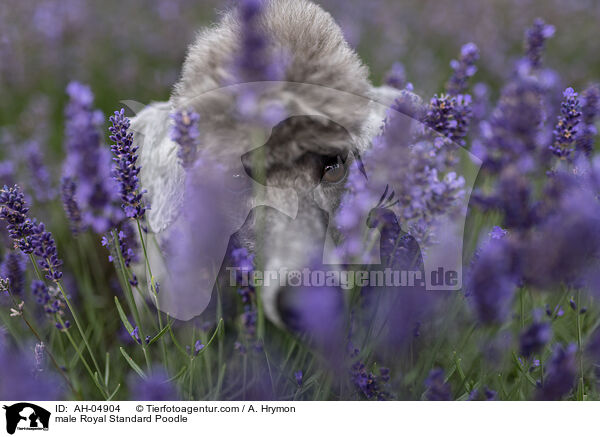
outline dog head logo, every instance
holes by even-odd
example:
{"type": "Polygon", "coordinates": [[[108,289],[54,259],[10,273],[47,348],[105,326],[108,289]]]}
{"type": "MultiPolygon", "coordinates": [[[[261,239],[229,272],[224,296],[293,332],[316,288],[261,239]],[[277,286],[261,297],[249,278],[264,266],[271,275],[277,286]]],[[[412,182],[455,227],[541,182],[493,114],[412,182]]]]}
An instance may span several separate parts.
{"type": "Polygon", "coordinates": [[[4,406],[6,418],[6,429],[9,434],[14,434],[16,430],[48,430],[51,413],[43,408],[31,403],[18,403],[10,406],[4,406]]]}

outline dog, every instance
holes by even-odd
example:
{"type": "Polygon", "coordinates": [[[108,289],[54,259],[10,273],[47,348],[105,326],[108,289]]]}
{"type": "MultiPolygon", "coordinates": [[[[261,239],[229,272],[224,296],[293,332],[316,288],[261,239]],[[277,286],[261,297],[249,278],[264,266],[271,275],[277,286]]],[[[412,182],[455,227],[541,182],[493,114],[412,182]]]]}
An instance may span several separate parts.
{"type": "MultiPolygon", "coordinates": [[[[231,249],[232,243],[256,254],[260,247],[262,268],[272,271],[305,267],[316,256],[335,263],[329,249],[341,238],[330,223],[344,193],[348,175],[380,130],[386,111],[398,99],[415,99],[410,93],[385,86],[376,88],[369,80],[367,68],[348,44],[334,19],[319,6],[307,0],[264,0],[255,30],[265,37],[265,52],[281,61],[277,78],[256,76],[248,83],[236,76],[236,59],[244,48],[244,15],[236,7],[224,13],[218,24],[201,31],[189,48],[180,79],[175,85],[169,101],[148,105],[131,120],[135,143],[140,148],[141,182],[151,209],[147,213],[149,235],[158,244],[148,244],[153,274],[165,290],[173,290],[176,279],[185,284],[161,297],[161,309],[182,320],[188,320],[202,313],[210,302],[219,265],[231,249]],[[218,188],[240,178],[245,179],[245,195],[205,196],[203,206],[223,218],[205,233],[219,234],[218,238],[192,237],[193,228],[182,223],[190,202],[186,201],[186,185],[195,178],[198,184],[218,188]],[[192,110],[200,114],[198,147],[200,154],[218,167],[213,183],[209,181],[215,167],[184,169],[177,156],[178,146],[170,138],[172,112],[192,110]],[[176,273],[161,254],[177,227],[192,242],[197,265],[189,266],[189,255],[173,256],[176,273]],[[240,115],[240,100],[249,96],[252,108],[271,115],[266,120],[246,119],[240,115]],[[259,235],[257,222],[267,230],[267,235],[259,235]],[[211,260],[203,260],[210,253],[211,260]]],[[[281,307],[282,286],[274,283],[263,287],[261,297],[266,317],[277,326],[287,325],[281,307]]]]}

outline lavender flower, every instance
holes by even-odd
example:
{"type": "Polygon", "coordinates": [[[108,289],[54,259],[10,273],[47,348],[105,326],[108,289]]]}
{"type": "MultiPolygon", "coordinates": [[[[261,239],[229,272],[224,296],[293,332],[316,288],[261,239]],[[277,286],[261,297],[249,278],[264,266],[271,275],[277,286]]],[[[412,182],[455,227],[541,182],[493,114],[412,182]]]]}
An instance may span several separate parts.
{"type": "Polygon", "coordinates": [[[184,169],[190,168],[195,163],[196,159],[198,140],[199,134],[198,127],[199,115],[192,110],[182,110],[174,113],[172,116],[174,123],[171,134],[171,139],[179,145],[178,156],[184,169]]]}
{"type": "Polygon", "coordinates": [[[537,400],[560,400],[571,391],[574,385],[577,372],[577,366],[576,359],[577,347],[573,344],[564,347],[559,344],[554,347],[551,358],[547,365],[547,370],[543,385],[538,389],[537,400]]]}
{"type": "Polygon", "coordinates": [[[0,162],[0,185],[4,186],[5,185],[13,185],[15,181],[15,166],[12,160],[4,160],[0,162]]]}
{"type": "Polygon", "coordinates": [[[459,60],[452,60],[450,64],[453,71],[453,74],[446,85],[446,92],[452,96],[456,96],[465,92],[467,87],[467,80],[477,72],[477,68],[475,65],[479,58],[479,49],[474,43],[470,42],[462,46],[459,60]]]}
{"type": "Polygon", "coordinates": [[[66,120],[65,129],[65,145],[67,157],[64,168],[64,176],[72,178],[76,185],[75,197],[79,205],[81,213],[81,221],[84,228],[91,227],[96,233],[104,233],[121,221],[124,216],[119,207],[118,190],[110,176],[110,153],[102,147],[102,140],[101,127],[103,120],[102,113],[92,108],[94,97],[89,87],[73,81],[67,87],[67,93],[70,99],[65,111],[66,120]]]}
{"type": "Polygon", "coordinates": [[[11,293],[17,296],[22,296],[24,290],[25,280],[25,275],[26,259],[22,253],[10,251],[6,256],[2,263],[0,265],[0,277],[7,279],[9,281],[11,293]]]}
{"type": "MultiPolygon", "coordinates": [[[[64,310],[66,306],[63,296],[56,287],[49,288],[43,281],[37,280],[33,280],[31,284],[31,291],[37,302],[43,309],[47,315],[55,315],[64,316],[64,310]]],[[[66,320],[64,326],[58,323],[57,329],[68,329],[70,326],[70,321],[66,320]]]]}
{"type": "Polygon", "coordinates": [[[510,244],[502,239],[492,239],[481,248],[469,273],[466,286],[471,303],[474,308],[479,321],[486,324],[501,323],[507,318],[516,288],[517,282],[516,275],[514,271],[512,250],[510,244]]]}
{"type": "Polygon", "coordinates": [[[273,62],[269,48],[269,42],[261,27],[262,16],[267,3],[262,0],[241,0],[238,5],[239,18],[241,22],[241,46],[239,50],[240,56],[235,60],[234,74],[237,81],[241,83],[258,81],[273,80],[277,80],[279,74],[276,63],[273,62]]]}
{"type": "Polygon", "coordinates": [[[112,171],[112,176],[119,186],[119,190],[122,203],[122,207],[127,217],[136,219],[140,219],[144,216],[146,209],[142,202],[142,196],[144,192],[140,190],[138,175],[141,169],[137,164],[137,153],[138,147],[133,145],[133,133],[129,132],[130,120],[124,116],[124,108],[119,111],[115,111],[114,115],[109,118],[112,125],[109,129],[111,134],[109,138],[116,144],[110,146],[114,156],[115,165],[112,171]]]}
{"type": "Polygon", "coordinates": [[[16,247],[26,254],[33,254],[38,257],[38,263],[42,269],[46,272],[46,278],[57,282],[62,276],[60,269],[62,262],[58,257],[55,243],[50,232],[47,232],[43,223],[38,223],[27,216],[28,210],[25,202],[23,193],[17,185],[12,188],[4,187],[0,192],[0,219],[6,221],[10,237],[14,240],[16,247]]]}
{"type": "Polygon", "coordinates": [[[520,335],[520,354],[523,356],[528,357],[541,351],[546,344],[551,340],[552,334],[552,329],[550,324],[545,322],[535,322],[520,335]]]}
{"type": "Polygon", "coordinates": [[[62,273],[60,269],[62,265],[62,261],[58,257],[56,245],[51,233],[46,230],[44,224],[40,222],[39,224],[34,224],[34,232],[32,240],[33,254],[39,258],[38,263],[40,266],[46,273],[45,277],[52,281],[58,282],[62,277],[62,273]]]}
{"type": "Polygon", "coordinates": [[[492,173],[499,173],[509,163],[518,166],[520,172],[530,171],[533,156],[539,147],[540,137],[540,128],[545,118],[543,103],[544,89],[537,76],[535,76],[529,64],[525,62],[519,62],[516,67],[511,79],[503,89],[498,104],[492,113],[490,122],[485,122],[481,128],[484,132],[483,141],[483,147],[474,152],[484,161],[484,169],[492,173]]]}
{"type": "Polygon", "coordinates": [[[534,68],[539,68],[541,65],[541,59],[546,40],[552,37],[555,32],[555,27],[551,25],[546,24],[543,19],[537,18],[534,22],[532,27],[527,30],[525,36],[525,43],[526,55],[528,60],[534,68]]]}
{"type": "Polygon", "coordinates": [[[386,75],[384,79],[384,83],[389,86],[393,87],[400,90],[404,89],[407,85],[406,76],[406,72],[404,67],[402,63],[398,62],[394,62],[390,70],[386,75]]]}
{"type": "Polygon", "coordinates": [[[29,210],[25,201],[23,192],[16,185],[11,188],[4,186],[0,193],[0,218],[8,223],[6,226],[10,238],[14,241],[15,247],[17,247],[26,254],[33,253],[33,248],[31,238],[33,234],[33,224],[27,215],[29,210]]]}
{"type": "Polygon", "coordinates": [[[195,343],[194,348],[194,355],[197,356],[200,352],[200,351],[204,349],[205,345],[199,340],[198,339],[195,343]]]}
{"type": "Polygon", "coordinates": [[[135,375],[132,374],[129,378],[129,387],[131,387],[130,398],[131,400],[142,401],[171,401],[179,399],[175,388],[169,380],[168,374],[162,369],[153,369],[153,372],[145,379],[141,379],[135,375]]]}
{"type": "Polygon", "coordinates": [[[388,400],[390,396],[389,393],[385,390],[382,383],[389,381],[389,374],[385,371],[388,369],[384,369],[383,379],[381,375],[378,376],[367,370],[365,364],[358,360],[352,367],[351,372],[351,379],[355,386],[366,399],[388,400]]]}
{"type": "Polygon", "coordinates": [[[43,161],[43,156],[38,143],[34,141],[25,146],[25,156],[30,175],[30,182],[33,196],[37,201],[44,202],[52,200],[55,194],[52,186],[51,177],[43,161]]]}
{"type": "Polygon", "coordinates": [[[427,389],[425,393],[425,398],[430,401],[450,401],[452,398],[451,389],[450,385],[444,382],[444,371],[438,368],[430,371],[429,375],[425,381],[425,385],[427,389]]]}
{"type": "Polygon", "coordinates": [[[470,394],[469,393],[468,401],[481,401],[479,400],[488,401],[493,401],[497,400],[497,392],[488,388],[489,387],[485,387],[485,388],[482,395],[478,389],[476,389],[472,390],[470,394]]]}
{"type": "Polygon", "coordinates": [[[296,372],[295,371],[294,375],[296,382],[297,386],[300,388],[302,387],[303,383],[303,374],[302,370],[300,370],[296,372]]]}
{"type": "Polygon", "coordinates": [[[595,122],[600,113],[600,85],[595,84],[587,88],[582,94],[582,116],[581,120],[582,126],[576,141],[576,150],[583,152],[588,156],[592,153],[594,146],[594,138],[597,134],[597,130],[595,126],[595,122]]]}
{"type": "Polygon", "coordinates": [[[75,235],[79,233],[81,229],[81,213],[75,197],[76,189],[76,185],[72,178],[68,177],[63,177],[61,181],[61,198],[63,203],[63,207],[67,217],[71,226],[71,230],[75,235]]]}
{"type": "Polygon", "coordinates": [[[549,147],[552,152],[561,159],[568,159],[575,149],[575,143],[578,130],[576,129],[581,117],[581,107],[577,98],[578,94],[571,88],[567,88],[563,94],[564,99],[561,105],[561,113],[554,131],[554,143],[549,147]]]}
{"type": "Polygon", "coordinates": [[[436,95],[431,99],[428,111],[424,121],[427,126],[445,136],[449,138],[454,142],[462,146],[465,146],[465,139],[471,117],[471,99],[470,95],[463,95],[451,96],[442,94],[440,97],[436,95]]]}

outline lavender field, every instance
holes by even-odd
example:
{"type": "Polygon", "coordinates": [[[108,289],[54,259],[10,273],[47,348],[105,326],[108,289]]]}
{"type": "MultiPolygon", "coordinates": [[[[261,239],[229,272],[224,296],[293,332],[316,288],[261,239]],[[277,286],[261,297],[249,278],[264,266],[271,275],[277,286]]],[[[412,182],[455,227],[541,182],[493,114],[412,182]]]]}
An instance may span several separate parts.
{"type": "MultiPolygon", "coordinates": [[[[460,290],[429,291],[421,287],[300,287],[286,303],[266,304],[270,291],[258,285],[217,283],[207,303],[192,302],[197,289],[213,290],[212,274],[199,267],[215,243],[214,235],[226,233],[224,200],[239,202],[217,181],[221,167],[200,151],[211,142],[208,125],[219,118],[180,102],[187,85],[182,66],[197,31],[219,20],[226,8],[238,12],[239,42],[223,70],[228,79],[212,88],[251,83],[299,82],[289,72],[296,61],[273,55],[270,48],[280,37],[264,31],[261,19],[268,13],[268,1],[156,0],[4,0],[0,5],[0,254],[0,399],[11,400],[501,400],[600,400],[600,156],[596,156],[600,118],[600,3],[594,0],[416,1],[323,0],[316,2],[334,18],[349,45],[366,65],[364,82],[392,98],[353,168],[338,176],[341,161],[326,162],[322,182],[343,194],[329,213],[336,235],[345,235],[332,251],[356,267],[366,264],[364,228],[379,230],[381,266],[419,270],[443,251],[444,217],[459,218],[462,247],[457,247],[463,274],[460,290]],[[143,106],[171,98],[165,133],[176,152],[148,158],[137,131],[143,106]],[[173,162],[182,188],[180,212],[170,211],[174,196],[157,196],[166,185],[162,163],[173,162]],[[167,234],[171,222],[184,224],[167,234]]],[[[293,254],[292,242],[236,245],[232,237],[224,263],[211,266],[222,280],[226,264],[240,273],[265,270],[273,253],[293,254]]],[[[257,93],[272,92],[266,87],[236,96],[236,120],[249,126],[256,147],[267,142],[259,132],[276,133],[282,107],[259,108],[257,93]]],[[[332,73],[344,94],[360,94],[360,85],[332,73]]]]}

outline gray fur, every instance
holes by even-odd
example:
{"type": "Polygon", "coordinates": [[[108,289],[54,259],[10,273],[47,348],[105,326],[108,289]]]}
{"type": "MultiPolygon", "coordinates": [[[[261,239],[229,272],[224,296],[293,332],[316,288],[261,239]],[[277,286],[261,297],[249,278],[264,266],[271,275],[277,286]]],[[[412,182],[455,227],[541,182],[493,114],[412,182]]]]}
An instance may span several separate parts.
{"type": "MultiPolygon", "coordinates": [[[[249,210],[258,205],[270,205],[294,218],[297,210],[290,200],[297,200],[289,191],[294,188],[298,197],[312,196],[320,207],[332,216],[344,191],[344,185],[327,186],[322,184],[313,192],[303,192],[302,187],[311,185],[296,183],[303,178],[307,178],[311,170],[297,163],[305,151],[330,153],[332,149],[348,149],[359,153],[365,150],[379,131],[387,107],[403,93],[387,87],[374,88],[368,80],[368,71],[344,39],[341,31],[330,15],[318,6],[306,0],[268,0],[265,13],[260,23],[263,32],[270,37],[269,51],[286,60],[281,81],[243,85],[258,94],[258,106],[280,105],[287,115],[318,115],[332,120],[344,127],[351,137],[351,141],[337,141],[334,134],[324,136],[324,142],[316,142],[309,147],[297,138],[303,133],[301,126],[268,150],[265,162],[269,185],[279,188],[267,188],[242,207],[249,210]]],[[[175,86],[169,102],[152,104],[139,113],[132,123],[136,142],[140,147],[141,181],[152,209],[148,213],[150,231],[155,234],[160,245],[179,216],[185,173],[177,158],[177,145],[170,140],[170,113],[175,110],[192,108],[200,114],[200,143],[203,153],[225,159],[229,156],[238,157],[247,151],[247,140],[252,132],[252,126],[238,120],[232,115],[235,110],[234,78],[231,72],[231,66],[239,48],[241,33],[236,10],[224,14],[218,24],[200,32],[188,51],[180,80],[175,86]]],[[[329,224],[322,220],[319,210],[304,210],[292,233],[274,213],[264,218],[270,229],[269,243],[264,247],[266,255],[265,269],[277,269],[284,265],[289,268],[305,265],[306,248],[315,243],[309,237],[326,231],[329,224]]],[[[267,316],[276,323],[281,323],[276,306],[277,288],[263,290],[264,305],[267,316]]],[[[168,277],[155,245],[150,245],[152,262],[159,265],[154,272],[168,291],[168,277]]],[[[253,229],[241,229],[241,243],[253,250],[256,243],[253,229]]],[[[173,316],[184,319],[194,316],[194,310],[177,314],[177,310],[170,310],[173,316]]]]}

